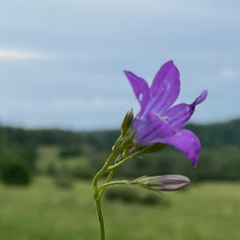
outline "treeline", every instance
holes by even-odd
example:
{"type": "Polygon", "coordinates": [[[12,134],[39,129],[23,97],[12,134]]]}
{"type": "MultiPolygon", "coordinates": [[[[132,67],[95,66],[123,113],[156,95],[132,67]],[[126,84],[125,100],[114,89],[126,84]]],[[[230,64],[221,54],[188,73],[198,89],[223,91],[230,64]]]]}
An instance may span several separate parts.
{"type": "MultiPolygon", "coordinates": [[[[56,129],[28,129],[18,128],[7,126],[0,126],[0,136],[4,135],[10,142],[20,144],[28,142],[31,142],[37,145],[43,144],[52,145],[60,144],[65,145],[65,144],[70,145],[75,144],[80,145],[84,143],[92,144],[94,148],[97,148],[104,151],[110,148],[116,139],[119,135],[119,130],[91,131],[82,131],[78,132],[66,130],[56,129]]],[[[222,123],[210,124],[203,125],[195,124],[188,124],[186,127],[194,132],[201,140],[202,146],[205,148],[213,148],[225,146],[233,146],[240,147],[240,119],[236,119],[231,121],[222,123]]]]}
{"type": "Polygon", "coordinates": [[[201,139],[202,146],[205,148],[214,148],[218,147],[231,146],[240,147],[240,119],[236,119],[231,121],[222,123],[209,124],[203,125],[190,124],[186,127],[190,129],[201,139]]]}
{"type": "MultiPolygon", "coordinates": [[[[66,162],[73,157],[84,158],[86,162],[76,169],[74,169],[74,176],[81,178],[91,178],[101,165],[110,152],[112,146],[119,135],[119,130],[83,132],[78,132],[56,129],[26,129],[7,126],[0,126],[0,175],[2,178],[11,179],[25,173],[31,173],[30,176],[37,173],[36,164],[37,156],[37,151],[41,145],[56,146],[60,147],[59,156],[60,161],[66,162]]],[[[123,166],[117,174],[123,177],[133,178],[145,175],[171,174],[175,173],[187,175],[194,181],[211,180],[240,180],[240,118],[226,123],[221,123],[205,125],[189,124],[186,128],[193,130],[200,139],[202,144],[202,149],[199,163],[197,168],[193,168],[189,160],[181,153],[173,148],[169,147],[158,153],[144,156],[138,159],[132,159],[123,166]]],[[[30,181],[29,176],[25,181],[30,181]]],[[[53,170],[48,172],[54,173],[53,170]]]]}

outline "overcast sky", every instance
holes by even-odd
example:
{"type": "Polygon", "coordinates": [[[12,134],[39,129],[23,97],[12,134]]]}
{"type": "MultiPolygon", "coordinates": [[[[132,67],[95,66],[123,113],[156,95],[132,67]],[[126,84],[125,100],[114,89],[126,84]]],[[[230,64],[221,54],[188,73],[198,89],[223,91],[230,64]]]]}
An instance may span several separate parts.
{"type": "Polygon", "coordinates": [[[240,9],[240,0],[204,0],[198,1],[126,0],[117,1],[109,0],[45,0],[38,1],[27,0],[0,0],[0,123],[28,127],[60,127],[72,129],[118,128],[125,113],[132,107],[137,114],[139,107],[129,84],[122,71],[129,70],[151,82],[156,72],[163,63],[169,60],[173,60],[180,71],[181,77],[181,93],[177,102],[191,103],[205,88],[210,92],[206,101],[198,106],[192,121],[202,123],[225,121],[240,116],[240,9]]]}

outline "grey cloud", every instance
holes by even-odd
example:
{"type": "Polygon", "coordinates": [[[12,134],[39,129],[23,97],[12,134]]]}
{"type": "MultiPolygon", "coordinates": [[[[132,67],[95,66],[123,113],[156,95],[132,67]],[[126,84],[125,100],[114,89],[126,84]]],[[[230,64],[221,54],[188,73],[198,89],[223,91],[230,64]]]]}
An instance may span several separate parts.
{"type": "Polygon", "coordinates": [[[153,0],[140,2],[136,0],[132,1],[123,0],[118,2],[109,0],[99,1],[90,0],[46,1],[14,1],[1,1],[0,18],[0,48],[17,49],[23,49],[44,54],[49,57],[38,61],[0,61],[0,117],[6,121],[30,125],[39,125],[56,124],[64,126],[93,127],[118,126],[125,111],[132,107],[137,111],[138,107],[128,82],[123,74],[122,70],[130,70],[146,79],[150,82],[162,63],[172,58],[180,70],[182,83],[182,91],[178,101],[191,103],[203,89],[209,89],[209,96],[206,102],[199,107],[193,121],[215,121],[239,115],[237,104],[240,86],[239,79],[240,60],[239,59],[240,49],[239,45],[240,29],[239,1],[228,2],[224,1],[161,1],[153,0]],[[114,114],[114,118],[108,117],[114,114]]]}

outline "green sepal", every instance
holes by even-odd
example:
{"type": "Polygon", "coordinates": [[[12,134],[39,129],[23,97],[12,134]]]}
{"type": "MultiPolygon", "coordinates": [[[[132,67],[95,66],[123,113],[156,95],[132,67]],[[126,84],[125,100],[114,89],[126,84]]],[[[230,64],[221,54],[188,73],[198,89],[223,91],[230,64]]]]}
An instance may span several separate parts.
{"type": "Polygon", "coordinates": [[[152,153],[157,152],[163,149],[168,145],[165,144],[160,143],[150,146],[139,146],[139,149],[141,149],[141,154],[148,154],[152,153]]]}
{"type": "Polygon", "coordinates": [[[131,109],[132,110],[128,111],[124,118],[123,123],[122,121],[121,131],[121,135],[124,136],[130,129],[131,128],[134,117],[133,110],[131,109]]]}

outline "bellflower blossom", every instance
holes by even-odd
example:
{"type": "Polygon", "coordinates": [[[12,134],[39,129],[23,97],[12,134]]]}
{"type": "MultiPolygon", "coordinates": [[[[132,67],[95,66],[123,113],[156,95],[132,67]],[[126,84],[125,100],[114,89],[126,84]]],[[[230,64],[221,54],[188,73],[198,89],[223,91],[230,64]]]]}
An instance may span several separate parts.
{"type": "Polygon", "coordinates": [[[137,144],[144,146],[151,146],[160,143],[171,145],[184,153],[192,162],[194,166],[196,166],[200,150],[200,142],[197,136],[192,132],[190,130],[182,129],[189,120],[194,111],[196,106],[205,100],[207,96],[207,90],[203,91],[195,100],[192,104],[179,104],[172,106],[179,95],[180,91],[180,75],[178,70],[172,61],[167,61],[160,69],[157,73],[152,83],[151,87],[149,87],[146,81],[129,71],[124,71],[124,72],[130,83],[137,99],[140,105],[140,110],[134,119],[132,126],[132,131],[136,132],[134,140],[137,144]]]}

